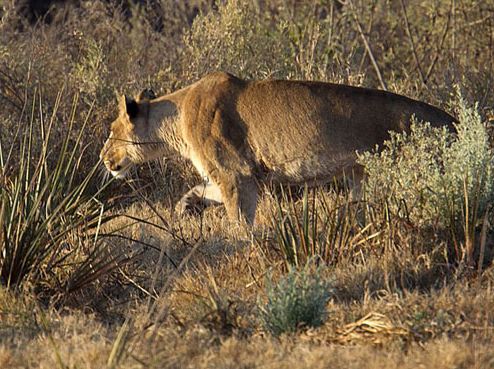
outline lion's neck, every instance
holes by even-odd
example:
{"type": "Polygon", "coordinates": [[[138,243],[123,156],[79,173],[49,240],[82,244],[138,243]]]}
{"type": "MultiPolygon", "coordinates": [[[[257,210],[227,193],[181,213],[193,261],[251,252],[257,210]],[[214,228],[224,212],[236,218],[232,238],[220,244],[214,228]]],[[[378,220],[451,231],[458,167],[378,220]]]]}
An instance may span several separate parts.
{"type": "Polygon", "coordinates": [[[174,151],[182,155],[186,156],[186,148],[184,140],[182,139],[180,125],[181,120],[180,113],[180,105],[190,87],[190,86],[183,89],[156,99],[151,101],[150,104],[149,125],[150,131],[156,133],[156,139],[164,143],[162,148],[163,152],[163,156],[171,154],[174,151]]]}
{"type": "Polygon", "coordinates": [[[159,129],[159,138],[165,143],[167,147],[183,155],[185,153],[186,147],[180,133],[180,128],[179,126],[180,122],[180,118],[178,113],[174,115],[163,120],[161,125],[159,129]]]}

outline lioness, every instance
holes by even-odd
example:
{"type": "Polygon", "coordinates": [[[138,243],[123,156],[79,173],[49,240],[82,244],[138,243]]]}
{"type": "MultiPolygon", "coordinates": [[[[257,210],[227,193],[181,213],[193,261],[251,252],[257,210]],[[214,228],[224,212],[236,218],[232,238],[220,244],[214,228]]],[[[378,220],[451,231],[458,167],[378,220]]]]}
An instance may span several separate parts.
{"type": "Polygon", "coordinates": [[[435,126],[446,125],[451,127],[455,119],[444,111],[422,102],[384,91],[320,82],[275,80],[245,81],[227,73],[217,72],[208,75],[191,85],[173,93],[157,98],[145,94],[136,100],[123,96],[119,100],[119,117],[111,124],[111,133],[101,152],[101,158],[109,171],[117,178],[123,178],[131,165],[163,156],[169,145],[191,161],[197,170],[208,181],[193,188],[184,195],[177,205],[178,211],[185,211],[192,205],[202,202],[206,205],[214,203],[223,203],[231,219],[243,219],[252,224],[254,220],[260,184],[267,182],[293,184],[330,182],[333,177],[351,173],[355,166],[356,152],[370,149],[388,139],[390,130],[399,131],[409,130],[412,115],[435,126]]]}

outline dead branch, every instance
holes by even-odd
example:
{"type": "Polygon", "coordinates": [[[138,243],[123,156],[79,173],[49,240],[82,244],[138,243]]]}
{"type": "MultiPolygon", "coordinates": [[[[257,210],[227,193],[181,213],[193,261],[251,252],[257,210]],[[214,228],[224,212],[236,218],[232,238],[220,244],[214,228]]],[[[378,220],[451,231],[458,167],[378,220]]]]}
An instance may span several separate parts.
{"type": "Polygon", "coordinates": [[[411,31],[407,13],[406,8],[406,7],[403,0],[400,0],[405,22],[405,27],[410,44],[412,51],[416,64],[417,69],[420,75],[421,80],[424,85],[426,85],[426,79],[423,72],[417,53],[415,44],[411,31]]]}
{"type": "Polygon", "coordinates": [[[375,58],[369,43],[366,37],[361,24],[359,20],[352,0],[347,0],[347,1],[351,8],[353,17],[357,27],[357,29],[364,43],[364,45],[375,70],[377,76],[383,90],[387,90],[387,86],[382,76],[382,74],[378,65],[375,58]]]}

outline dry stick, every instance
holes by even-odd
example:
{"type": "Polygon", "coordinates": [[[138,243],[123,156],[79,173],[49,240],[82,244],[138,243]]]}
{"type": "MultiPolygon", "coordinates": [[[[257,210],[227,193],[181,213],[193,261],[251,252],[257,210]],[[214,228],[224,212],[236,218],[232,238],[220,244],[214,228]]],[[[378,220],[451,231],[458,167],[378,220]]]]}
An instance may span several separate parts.
{"type": "Polygon", "coordinates": [[[427,80],[428,80],[438,60],[440,55],[442,52],[445,40],[447,35],[450,28],[451,21],[453,8],[453,1],[451,4],[451,8],[448,14],[448,17],[444,32],[443,33],[440,44],[430,65],[426,73],[425,78],[427,80]]]}
{"type": "Polygon", "coordinates": [[[134,186],[132,182],[126,180],[126,182],[130,187],[146,204],[161,221],[165,227],[161,227],[154,225],[156,227],[167,232],[170,237],[176,240],[180,241],[185,245],[192,248],[192,245],[182,237],[177,236],[172,230],[168,222],[164,218],[156,209],[151,203],[141,192],[138,188],[134,186]]]}
{"type": "Polygon", "coordinates": [[[364,43],[364,45],[375,70],[380,83],[383,90],[387,90],[387,86],[383,78],[380,70],[372,51],[370,46],[365,35],[362,27],[358,19],[352,0],[347,0],[351,7],[352,13],[359,33],[364,43]]]}
{"type": "Polygon", "coordinates": [[[405,23],[405,27],[410,43],[412,51],[421,80],[424,85],[426,85],[426,80],[419,60],[411,31],[409,22],[405,5],[403,1],[404,0],[400,0],[401,5],[403,12],[405,23]]]}
{"type": "MultiPolygon", "coordinates": [[[[488,96],[491,91],[492,76],[493,62],[489,63],[489,74],[488,72],[489,77],[488,84],[483,97],[479,106],[485,106],[488,96]]],[[[490,61],[494,60],[493,45],[493,40],[494,32],[490,31],[489,44],[489,49],[490,61]]],[[[492,18],[489,18],[488,21],[489,26],[489,30],[492,30],[492,18]]]]}
{"type": "MultiPolygon", "coordinates": [[[[456,46],[456,20],[455,16],[456,8],[456,1],[454,0],[452,0],[452,45],[451,49],[452,51],[452,55],[453,63],[456,59],[456,54],[455,50],[456,46]]],[[[455,72],[455,76],[456,78],[456,74],[455,72]]]]}
{"type": "Polygon", "coordinates": [[[23,99],[12,86],[12,85],[16,86],[16,82],[13,77],[6,72],[0,69],[0,87],[3,87],[5,92],[2,96],[13,105],[18,111],[22,111],[24,105],[24,101],[23,99]],[[9,95],[13,97],[16,101],[9,97],[9,95]]]}
{"type": "MultiPolygon", "coordinates": [[[[372,7],[372,11],[370,19],[366,32],[366,34],[371,34],[372,29],[374,22],[374,16],[376,4],[376,3],[377,0],[373,3],[372,7]]],[[[359,65],[358,73],[360,76],[367,54],[364,54],[361,59],[359,65]]]]}
{"type": "MultiPolygon", "coordinates": [[[[154,341],[157,335],[158,323],[163,319],[166,314],[167,310],[165,305],[160,308],[157,305],[157,300],[151,307],[150,311],[148,313],[148,319],[147,317],[148,324],[147,328],[154,324],[154,327],[151,334],[150,340],[154,341]],[[155,313],[154,323],[151,322],[152,314],[155,313]]],[[[199,241],[193,247],[185,257],[180,263],[177,268],[169,277],[161,288],[160,293],[159,291],[158,296],[163,296],[166,291],[168,290],[172,283],[173,277],[183,270],[188,263],[190,259],[200,245],[199,241]]]]}
{"type": "Polygon", "coordinates": [[[480,251],[478,264],[477,269],[479,283],[480,283],[480,279],[482,272],[482,268],[484,260],[485,253],[485,249],[487,238],[487,232],[490,225],[489,222],[490,208],[488,208],[485,212],[483,219],[482,229],[481,230],[480,251]]]}
{"type": "MultiPolygon", "coordinates": [[[[360,61],[358,70],[358,74],[360,75],[362,70],[364,66],[364,62],[366,61],[367,57],[367,53],[363,53],[361,58],[360,61]]],[[[373,19],[371,19],[369,23],[368,29],[366,30],[367,34],[370,34],[372,29],[373,19]]]]}
{"type": "MultiPolygon", "coordinates": [[[[168,311],[166,305],[159,307],[158,304],[159,300],[155,298],[154,303],[149,306],[145,322],[139,331],[131,336],[136,338],[139,334],[142,338],[137,340],[132,343],[133,347],[128,349],[128,351],[133,358],[137,360],[131,352],[134,349],[136,344],[145,340],[149,342],[154,342],[158,333],[158,324],[165,316],[168,311]],[[149,338],[145,338],[144,334],[150,327],[153,327],[149,338]]],[[[182,260],[174,271],[169,276],[161,288],[159,292],[154,295],[159,296],[163,296],[165,292],[169,291],[172,281],[186,266],[191,258],[197,250],[201,243],[197,242],[182,260]]],[[[153,282],[152,290],[154,288],[155,280],[153,282]]]]}
{"type": "MultiPolygon", "coordinates": [[[[183,270],[192,256],[195,254],[201,243],[197,242],[193,246],[182,237],[178,237],[171,229],[170,225],[151,203],[129,180],[127,183],[151,209],[158,217],[162,222],[165,227],[158,227],[163,230],[167,230],[169,240],[173,239],[177,239],[183,242],[183,244],[189,246],[190,250],[188,253],[176,267],[162,287],[160,291],[157,295],[162,296],[169,288],[172,282],[173,277],[183,270]]],[[[147,323],[141,333],[142,333],[153,324],[151,320],[154,312],[156,315],[154,321],[154,328],[151,334],[151,341],[155,340],[157,333],[158,323],[165,315],[167,311],[166,305],[160,308],[157,305],[157,299],[153,304],[149,306],[148,311],[147,323]]],[[[153,277],[151,290],[154,290],[157,278],[158,270],[156,270],[153,277]]],[[[162,255],[168,256],[162,247],[162,252],[160,255],[160,259],[164,256],[162,255]]]]}

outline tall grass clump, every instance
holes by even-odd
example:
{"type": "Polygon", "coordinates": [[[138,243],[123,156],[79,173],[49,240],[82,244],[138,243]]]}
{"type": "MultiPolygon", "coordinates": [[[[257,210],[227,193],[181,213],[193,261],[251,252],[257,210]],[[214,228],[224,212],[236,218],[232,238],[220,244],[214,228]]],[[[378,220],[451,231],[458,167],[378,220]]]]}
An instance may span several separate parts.
{"type": "Polygon", "coordinates": [[[331,283],[324,279],[321,267],[313,270],[308,263],[306,267],[299,270],[292,268],[289,271],[278,283],[274,284],[270,278],[267,278],[267,284],[266,289],[267,301],[264,305],[260,306],[260,316],[265,329],[274,335],[278,336],[283,333],[295,332],[297,329],[307,327],[317,327],[323,324],[327,316],[327,311],[326,306],[331,294],[331,283]]]}
{"type": "Polygon", "coordinates": [[[98,189],[94,182],[98,169],[97,164],[85,175],[81,169],[87,147],[80,143],[89,117],[89,113],[79,130],[74,130],[77,108],[75,99],[67,129],[59,131],[57,114],[62,93],[60,92],[50,117],[45,116],[40,93],[33,100],[31,114],[20,124],[17,136],[18,142],[9,142],[9,149],[4,142],[0,143],[0,283],[10,289],[16,289],[28,281],[37,286],[41,285],[68,292],[82,287],[113,267],[119,259],[120,255],[110,256],[98,236],[102,226],[113,218],[103,200],[104,185],[98,189]]]}
{"type": "Polygon", "coordinates": [[[277,200],[277,212],[272,218],[275,240],[277,246],[287,267],[303,267],[312,259],[327,265],[333,265],[345,258],[349,258],[362,247],[371,243],[381,233],[380,228],[384,218],[381,214],[370,210],[365,202],[352,200],[349,189],[340,193],[334,190],[327,193],[321,190],[314,189],[310,192],[306,185],[300,204],[296,204],[291,193],[283,192],[281,198],[277,200]]]}
{"type": "Polygon", "coordinates": [[[449,231],[456,246],[461,239],[464,247],[463,252],[459,252],[457,257],[471,259],[476,235],[476,231],[494,199],[493,173],[494,157],[486,127],[477,111],[477,106],[468,107],[463,99],[459,97],[457,105],[459,122],[455,125],[457,132],[452,133],[443,128],[433,128],[427,123],[413,122],[410,133],[392,133],[389,141],[385,142],[382,149],[360,154],[358,161],[366,167],[367,177],[365,187],[366,196],[370,199],[386,201],[391,212],[409,217],[412,222],[423,227],[439,226],[449,231]]]}

